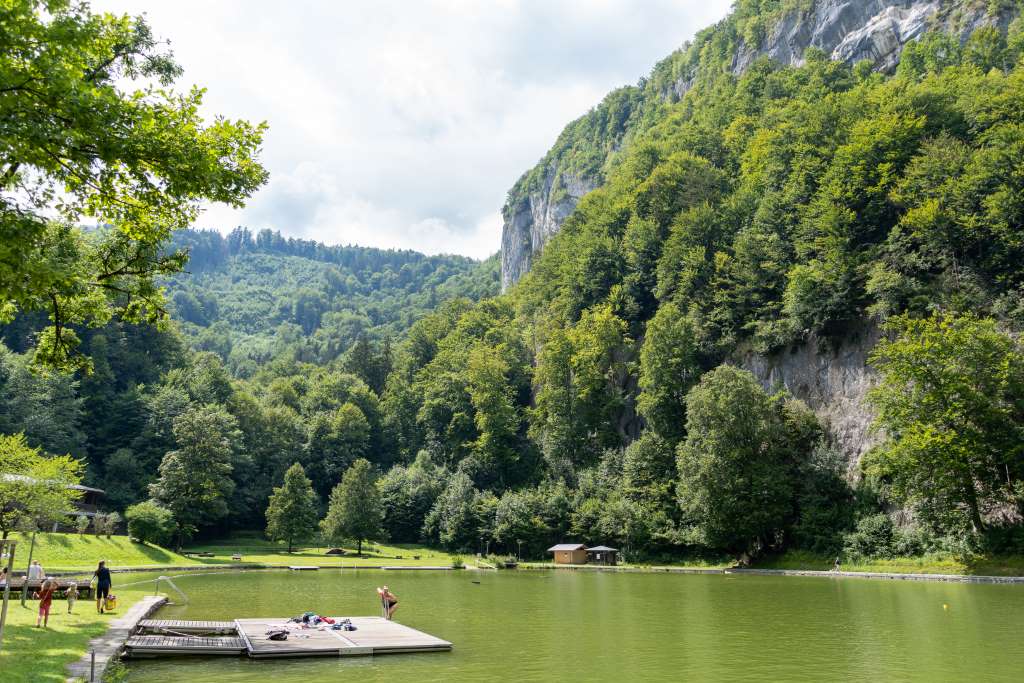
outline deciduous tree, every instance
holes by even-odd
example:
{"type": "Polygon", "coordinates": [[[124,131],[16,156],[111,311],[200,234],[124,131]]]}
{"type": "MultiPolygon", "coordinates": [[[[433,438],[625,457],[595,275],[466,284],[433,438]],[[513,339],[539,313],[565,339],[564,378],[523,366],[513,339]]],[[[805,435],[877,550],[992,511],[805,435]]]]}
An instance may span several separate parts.
{"type": "Polygon", "coordinates": [[[219,118],[208,124],[200,115],[204,91],[197,87],[183,94],[170,89],[182,70],[142,18],[91,13],[87,4],[62,0],[30,0],[5,4],[0,32],[0,149],[0,320],[10,321],[17,311],[45,310],[52,324],[39,335],[36,360],[62,367],[88,365],[74,352],[79,340],[71,325],[104,323],[117,313],[122,319],[156,321],[164,317],[164,304],[154,277],[179,270],[187,258],[183,252],[166,252],[161,248],[173,230],[192,224],[203,200],[238,206],[266,181],[267,173],[256,160],[266,126],[219,118]],[[86,221],[111,226],[89,234],[76,226],[86,221]]]}
{"type": "Polygon", "coordinates": [[[190,408],[173,421],[173,433],[179,448],[166,454],[159,467],[159,479],[150,486],[150,493],[158,503],[172,511],[175,520],[176,542],[179,550],[184,539],[201,526],[220,519],[228,512],[227,501],[234,489],[234,483],[231,478],[233,449],[240,438],[235,419],[222,408],[207,405],[190,408]]]}
{"type": "Polygon", "coordinates": [[[367,460],[360,458],[346,471],[341,482],[334,488],[331,494],[327,516],[321,522],[321,528],[326,538],[339,543],[345,539],[355,540],[357,544],[357,552],[361,555],[362,541],[379,539],[382,534],[382,509],[373,466],[367,460]]]}
{"type": "Polygon", "coordinates": [[[877,412],[876,425],[884,430],[889,438],[869,455],[865,464],[868,472],[891,482],[897,497],[915,506],[925,519],[946,530],[969,529],[978,534],[986,528],[985,514],[1008,503],[1024,511],[1024,355],[1013,338],[999,330],[994,320],[948,314],[919,319],[900,317],[891,319],[885,328],[895,337],[878,342],[870,361],[881,372],[881,381],[868,397],[877,412]]]}
{"type": "Polygon", "coordinates": [[[81,462],[68,456],[46,456],[40,449],[28,447],[23,434],[10,435],[0,435],[0,539],[4,539],[23,522],[41,525],[61,520],[73,506],[73,502],[81,498],[81,491],[71,487],[80,483],[84,467],[81,462]]]}

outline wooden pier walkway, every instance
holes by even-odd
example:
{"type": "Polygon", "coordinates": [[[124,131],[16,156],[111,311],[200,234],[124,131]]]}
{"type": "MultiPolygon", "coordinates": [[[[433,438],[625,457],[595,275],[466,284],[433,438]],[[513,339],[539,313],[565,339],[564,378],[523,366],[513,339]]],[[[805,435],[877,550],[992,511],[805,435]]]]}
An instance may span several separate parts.
{"type": "MultiPolygon", "coordinates": [[[[310,628],[283,618],[240,619],[229,621],[142,620],[124,645],[125,657],[153,657],[167,655],[247,655],[253,658],[324,656],[358,656],[401,653],[450,651],[453,645],[449,642],[401,624],[378,617],[347,617],[356,630],[349,631],[332,629],[326,623],[310,628]],[[271,640],[267,634],[273,629],[288,630],[287,640],[271,640]]],[[[334,620],[339,623],[347,618],[339,617],[334,620]]]]}
{"type": "Polygon", "coordinates": [[[186,634],[190,635],[199,634],[228,634],[236,632],[237,627],[234,621],[200,621],[178,620],[153,620],[147,619],[139,622],[138,630],[143,633],[168,634],[186,634]]]}

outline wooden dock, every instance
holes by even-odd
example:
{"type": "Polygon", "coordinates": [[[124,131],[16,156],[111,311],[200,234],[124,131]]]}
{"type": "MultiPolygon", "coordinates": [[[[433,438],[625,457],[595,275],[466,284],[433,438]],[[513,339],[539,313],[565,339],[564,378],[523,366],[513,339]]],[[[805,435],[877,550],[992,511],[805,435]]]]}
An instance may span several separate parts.
{"type": "Polygon", "coordinates": [[[138,628],[140,633],[145,634],[214,635],[223,635],[235,633],[238,626],[232,621],[199,621],[177,620],[146,620],[139,621],[138,628]]]}
{"type": "MultiPolygon", "coordinates": [[[[402,653],[451,651],[452,643],[407,626],[378,617],[347,617],[356,630],[349,631],[332,629],[326,624],[310,627],[281,618],[241,619],[230,621],[143,620],[124,644],[125,657],[153,657],[167,655],[247,655],[254,658],[304,657],[309,656],[358,656],[402,653]],[[270,640],[266,633],[273,629],[287,629],[287,640],[270,640]]],[[[346,618],[340,617],[334,620],[339,623],[346,618]]]]}

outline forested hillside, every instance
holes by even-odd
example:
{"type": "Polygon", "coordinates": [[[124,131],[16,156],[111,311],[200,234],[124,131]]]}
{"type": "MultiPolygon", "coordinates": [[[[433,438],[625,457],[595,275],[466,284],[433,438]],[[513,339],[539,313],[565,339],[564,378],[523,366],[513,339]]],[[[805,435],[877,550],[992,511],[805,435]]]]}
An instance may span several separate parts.
{"type": "MultiPolygon", "coordinates": [[[[759,57],[738,73],[734,67],[736,38],[771,30],[781,4],[742,2],[733,15],[655,69],[648,82],[659,92],[686,75],[686,92],[629,106],[629,135],[611,107],[603,133],[580,129],[559,141],[559,162],[602,169],[520,282],[495,298],[496,263],[290,242],[274,235],[187,233],[192,274],[174,276],[168,286],[177,322],[166,331],[119,322],[75,329],[94,371],[70,376],[30,371],[30,343],[44,321],[23,314],[2,331],[11,351],[0,357],[0,430],[25,433],[33,445],[87,457],[88,479],[108,489],[112,507],[151,498],[172,514],[179,537],[263,526],[271,492],[299,462],[321,508],[353,490],[371,511],[368,538],[430,542],[454,550],[498,548],[537,557],[553,542],[571,539],[620,547],[629,558],[707,554],[754,555],[788,549],[866,556],[1024,550],[1024,355],[1018,339],[1024,320],[1024,176],[1024,31],[1015,5],[991,4],[992,21],[962,35],[936,29],[907,44],[892,74],[807,50],[798,66],[759,57]],[[880,379],[869,398],[881,439],[851,478],[824,425],[803,403],[734,366],[739,351],[769,352],[814,340],[827,346],[868,322],[885,330],[870,359],[880,379]]],[[[302,490],[303,474],[294,469],[289,490],[302,490]]],[[[604,105],[632,97],[622,90],[604,105]]]]}
{"type": "Polygon", "coordinates": [[[175,235],[172,247],[189,251],[188,271],[170,278],[166,284],[173,312],[192,347],[217,353],[235,377],[250,377],[262,363],[285,353],[300,361],[325,364],[337,358],[361,338],[379,341],[398,338],[415,321],[448,299],[465,297],[476,300],[497,294],[498,263],[496,255],[482,264],[459,256],[426,256],[417,252],[385,250],[351,246],[331,247],[309,241],[284,238],[278,233],[265,230],[255,235],[241,227],[225,237],[213,231],[181,231],[175,235]]]}

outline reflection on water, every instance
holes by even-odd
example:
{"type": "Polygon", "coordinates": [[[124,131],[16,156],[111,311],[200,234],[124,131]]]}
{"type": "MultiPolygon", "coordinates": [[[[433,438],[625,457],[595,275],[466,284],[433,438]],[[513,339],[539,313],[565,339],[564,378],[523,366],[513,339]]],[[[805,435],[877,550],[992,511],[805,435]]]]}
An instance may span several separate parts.
{"type": "Polygon", "coordinates": [[[189,595],[189,604],[164,608],[157,618],[206,619],[295,615],[307,610],[334,615],[374,615],[379,611],[374,587],[386,582],[402,601],[395,619],[455,643],[454,652],[356,658],[255,661],[235,657],[163,659],[130,664],[131,683],[189,681],[324,681],[356,676],[358,681],[558,680],[879,681],[1021,681],[1024,666],[1024,590],[1023,586],[900,582],[853,579],[513,571],[505,572],[403,572],[323,570],[316,572],[274,571],[179,577],[174,582],[189,595]]]}

